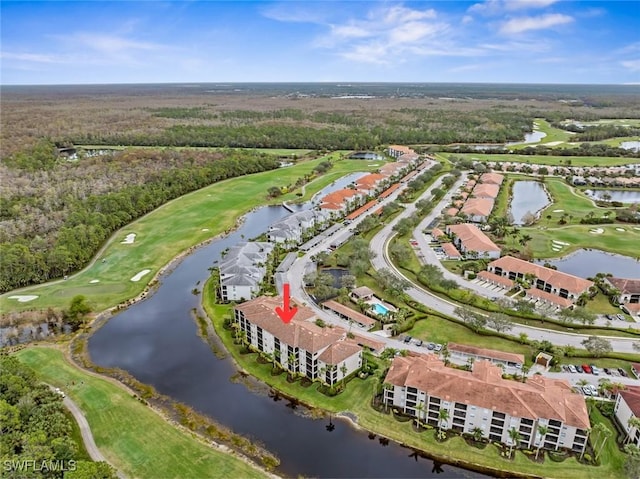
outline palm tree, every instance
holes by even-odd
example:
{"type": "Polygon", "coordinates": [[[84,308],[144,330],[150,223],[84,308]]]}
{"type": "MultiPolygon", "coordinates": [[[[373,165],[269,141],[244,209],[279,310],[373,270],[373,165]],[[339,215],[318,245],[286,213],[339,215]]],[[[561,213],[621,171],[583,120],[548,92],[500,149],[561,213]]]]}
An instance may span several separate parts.
{"type": "Polygon", "coordinates": [[[441,352],[441,353],[445,366],[448,366],[450,362],[449,360],[450,356],[450,353],[446,344],[445,344],[441,352]]]}
{"type": "Polygon", "coordinates": [[[510,451],[509,456],[512,457],[514,447],[517,446],[520,440],[521,436],[519,431],[513,427],[508,430],[511,445],[510,446],[510,451]]]}
{"type": "Polygon", "coordinates": [[[421,418],[422,414],[425,410],[424,403],[421,402],[417,404],[415,408],[416,412],[416,424],[418,428],[421,426],[421,418]]]}
{"type": "Polygon", "coordinates": [[[629,432],[628,430],[626,441],[628,442],[635,433],[636,430],[640,429],[640,418],[639,418],[635,416],[631,416],[628,421],[627,424],[630,428],[629,432]]]}
{"type": "Polygon", "coordinates": [[[597,459],[606,441],[612,434],[611,430],[602,423],[598,423],[593,427],[593,431],[598,431],[598,438],[603,440],[602,441],[599,446],[594,447],[595,454],[594,458],[597,459]]]}
{"type": "Polygon", "coordinates": [[[530,369],[530,367],[526,365],[523,365],[521,369],[522,373],[522,382],[526,382],[527,374],[529,373],[530,369]]]}
{"type": "Polygon", "coordinates": [[[474,441],[479,442],[480,442],[484,434],[482,429],[480,427],[476,427],[471,430],[471,431],[474,441]]]}
{"type": "Polygon", "coordinates": [[[326,385],[326,376],[327,368],[328,367],[324,366],[320,368],[319,373],[320,371],[319,379],[321,383],[321,384],[326,385]]]}
{"type": "Polygon", "coordinates": [[[290,375],[291,379],[293,379],[296,371],[297,369],[297,361],[298,359],[296,354],[292,353],[288,356],[288,368],[290,375]]]}
{"type": "Polygon", "coordinates": [[[543,446],[545,437],[548,431],[548,427],[545,425],[539,424],[537,430],[539,437],[539,442],[536,454],[536,459],[538,459],[539,452],[542,447],[543,446]]]}
{"type": "Polygon", "coordinates": [[[442,408],[441,408],[438,415],[439,417],[439,429],[441,433],[443,429],[443,428],[446,424],[450,416],[448,409],[442,408]]]}
{"type": "Polygon", "coordinates": [[[345,386],[345,380],[348,369],[345,363],[343,363],[343,364],[340,368],[340,370],[342,374],[342,387],[344,390],[345,386]]]}

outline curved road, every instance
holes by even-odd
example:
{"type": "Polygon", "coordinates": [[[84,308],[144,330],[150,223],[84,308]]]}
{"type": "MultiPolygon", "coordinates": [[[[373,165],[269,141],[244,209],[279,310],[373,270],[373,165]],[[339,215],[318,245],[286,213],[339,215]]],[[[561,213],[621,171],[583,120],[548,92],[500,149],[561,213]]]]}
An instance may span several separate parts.
{"type": "MultiPolygon", "coordinates": [[[[433,309],[457,318],[454,312],[459,305],[439,297],[413,283],[392,265],[388,258],[387,249],[388,240],[394,235],[392,228],[401,219],[410,216],[416,209],[415,202],[407,205],[400,214],[373,237],[370,243],[370,247],[374,254],[371,265],[377,270],[384,268],[391,270],[395,275],[408,281],[412,285],[406,292],[411,298],[433,309]]],[[[311,256],[327,249],[330,244],[347,233],[345,228],[315,247],[304,255],[296,260],[287,273],[287,278],[291,288],[291,296],[310,307],[325,321],[334,324],[344,326],[345,322],[333,314],[326,311],[317,306],[305,292],[302,283],[305,265],[311,261],[311,256]]],[[[519,325],[514,324],[509,333],[517,338],[521,333],[525,333],[530,340],[546,340],[558,346],[570,345],[579,348],[583,348],[582,343],[589,335],[556,331],[531,326],[519,325]]],[[[358,333],[376,340],[385,342],[388,347],[399,349],[410,349],[424,352],[424,348],[406,344],[396,339],[382,337],[371,333],[365,332],[358,328],[358,333]]],[[[636,352],[633,348],[634,339],[606,336],[600,336],[610,341],[614,352],[636,352]]],[[[423,221],[420,225],[427,224],[438,216],[440,212],[448,204],[455,188],[455,184],[423,221]]],[[[431,191],[441,185],[441,177],[417,199],[431,198],[431,191]]],[[[401,187],[390,197],[381,202],[382,206],[396,198],[402,189],[401,187]]],[[[348,227],[352,228],[357,224],[368,214],[364,214],[348,227]]]]}
{"type": "MultiPolygon", "coordinates": [[[[66,395],[63,397],[63,405],[70,411],[79,427],[82,439],[85,447],[92,461],[99,462],[105,462],[109,463],[100,451],[95,443],[90,427],[82,411],[75,402],[66,395]]],[[[118,477],[122,479],[126,477],[121,472],[116,470],[118,477]]],[[[58,391],[60,390],[50,385],[48,385],[53,391],[58,391]]]]}

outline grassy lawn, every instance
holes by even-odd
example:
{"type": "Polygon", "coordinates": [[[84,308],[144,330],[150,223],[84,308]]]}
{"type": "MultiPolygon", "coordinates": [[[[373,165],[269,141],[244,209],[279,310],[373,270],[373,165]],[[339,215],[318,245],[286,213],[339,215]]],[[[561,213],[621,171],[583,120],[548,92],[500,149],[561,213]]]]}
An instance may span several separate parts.
{"type": "MultiPolygon", "coordinates": [[[[536,143],[512,145],[511,148],[515,150],[536,145],[544,145],[548,143],[555,143],[551,146],[555,146],[556,142],[567,142],[571,140],[572,135],[567,131],[553,127],[545,120],[540,118],[534,119],[534,126],[537,127],[535,131],[544,132],[546,136],[536,143]]],[[[556,145],[560,147],[560,144],[556,145]]]]}
{"type": "MultiPolygon", "coordinates": [[[[223,316],[230,310],[229,306],[212,304],[210,289],[207,284],[204,289],[203,304],[219,335],[232,355],[242,368],[259,379],[287,395],[295,397],[310,406],[335,413],[348,411],[358,416],[358,424],[367,430],[377,433],[409,446],[455,461],[462,461],[468,464],[474,463],[486,467],[538,476],[568,479],[599,479],[620,477],[620,463],[617,456],[603,454],[603,465],[596,467],[580,465],[574,457],[558,464],[548,459],[542,464],[533,463],[522,452],[517,452],[514,460],[507,460],[499,456],[497,449],[491,446],[484,450],[469,446],[461,437],[453,437],[442,443],[436,441],[433,429],[417,433],[410,422],[400,422],[394,419],[392,415],[379,412],[372,408],[370,404],[378,383],[384,372],[380,367],[374,375],[364,380],[354,378],[348,383],[344,392],[335,397],[330,398],[318,392],[314,383],[306,389],[297,382],[292,385],[286,381],[286,375],[271,376],[271,364],[260,364],[256,361],[257,353],[240,355],[238,346],[233,343],[231,331],[223,329],[223,316]]],[[[430,319],[418,322],[415,329],[421,325],[432,340],[446,341],[447,330],[456,326],[447,322],[440,331],[430,319]]],[[[490,342],[487,346],[496,347],[495,338],[487,338],[490,342]]],[[[478,337],[474,335],[474,344],[480,344],[478,337]]]]}
{"type": "MultiPolygon", "coordinates": [[[[324,158],[276,170],[223,181],[184,196],[170,202],[119,230],[110,240],[105,250],[90,267],[64,281],[35,286],[22,290],[18,293],[10,292],[0,296],[0,310],[4,312],[16,310],[56,308],[67,307],[72,297],[79,294],[84,294],[97,312],[138,295],[159,269],[180,253],[205,240],[232,228],[238,218],[251,209],[269,203],[278,203],[284,200],[297,198],[293,192],[274,201],[267,201],[266,194],[270,186],[284,186],[295,183],[296,179],[308,173],[324,158]],[[16,294],[38,295],[37,299],[23,303],[7,298],[16,294]],[[137,235],[133,244],[121,244],[129,232],[137,235]],[[137,282],[130,281],[137,273],[149,269],[149,273],[137,282]]],[[[305,193],[309,196],[342,175],[357,171],[370,171],[376,169],[371,163],[359,160],[342,160],[337,162],[326,178],[322,177],[307,186],[305,193]]]]}
{"type": "Polygon", "coordinates": [[[41,380],[61,388],[74,400],[83,411],[89,423],[97,445],[108,460],[128,477],[157,478],[215,477],[225,478],[234,477],[267,477],[256,469],[236,458],[210,448],[188,434],[172,426],[157,414],[111,382],[86,373],[66,361],[61,351],[53,348],[31,347],[22,350],[16,354],[20,360],[35,370],[41,380]],[[73,381],[75,385],[69,386],[73,381]]]}
{"type": "Polygon", "coordinates": [[[452,154],[447,154],[447,158],[454,156],[481,161],[504,162],[517,162],[555,166],[566,166],[568,161],[573,166],[614,166],[635,163],[640,163],[640,158],[595,157],[567,156],[527,155],[509,154],[458,153],[452,154]]]}

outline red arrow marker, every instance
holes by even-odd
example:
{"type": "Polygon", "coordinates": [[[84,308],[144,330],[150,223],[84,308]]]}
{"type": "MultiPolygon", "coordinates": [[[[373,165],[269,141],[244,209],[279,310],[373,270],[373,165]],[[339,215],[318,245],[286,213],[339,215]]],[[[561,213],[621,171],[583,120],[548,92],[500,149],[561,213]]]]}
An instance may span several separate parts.
{"type": "Polygon", "coordinates": [[[297,307],[290,308],[290,285],[287,283],[284,284],[283,303],[283,307],[276,307],[275,311],[283,322],[287,324],[290,322],[297,312],[297,307]]]}

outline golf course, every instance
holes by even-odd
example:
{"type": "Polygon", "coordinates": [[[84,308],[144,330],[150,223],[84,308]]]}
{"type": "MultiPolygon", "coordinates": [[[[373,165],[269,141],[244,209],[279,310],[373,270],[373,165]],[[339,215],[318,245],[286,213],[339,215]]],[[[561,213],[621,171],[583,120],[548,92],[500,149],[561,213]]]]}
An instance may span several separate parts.
{"type": "Polygon", "coordinates": [[[346,174],[358,171],[372,171],[381,165],[380,161],[372,163],[358,160],[340,160],[340,151],[315,160],[276,170],[225,180],[171,201],[116,232],[87,268],[68,278],[9,292],[0,297],[0,309],[4,312],[32,309],[65,308],[75,295],[85,295],[96,312],[116,305],[140,294],[156,274],[173,259],[190,248],[233,228],[240,217],[251,209],[268,204],[278,204],[284,201],[307,200],[316,192],[346,174]],[[329,159],[336,160],[332,169],[305,185],[305,195],[298,197],[294,191],[275,199],[268,199],[267,191],[271,186],[282,187],[295,183],[297,179],[311,172],[319,163],[329,159]]]}
{"type": "Polygon", "coordinates": [[[88,373],[72,365],[65,357],[61,350],[50,347],[29,347],[15,354],[22,362],[31,367],[42,381],[62,389],[81,409],[89,422],[97,446],[110,463],[129,478],[173,478],[180,479],[189,477],[228,478],[233,477],[252,478],[269,477],[258,469],[238,458],[210,447],[183,430],[175,427],[116,383],[88,373]]]}

